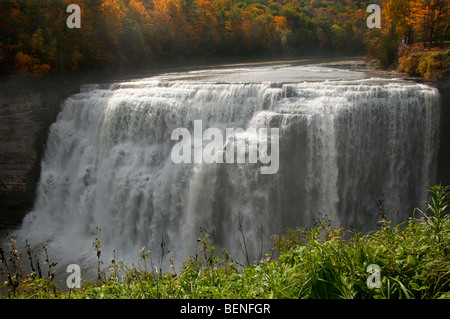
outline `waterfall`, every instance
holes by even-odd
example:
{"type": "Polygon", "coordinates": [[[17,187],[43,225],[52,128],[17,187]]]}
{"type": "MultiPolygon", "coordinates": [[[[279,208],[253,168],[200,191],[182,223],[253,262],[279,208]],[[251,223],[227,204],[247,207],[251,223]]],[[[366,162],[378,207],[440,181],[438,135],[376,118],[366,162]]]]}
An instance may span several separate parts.
{"type": "Polygon", "coordinates": [[[92,247],[92,232],[100,227],[104,256],[113,251],[125,261],[138,257],[138,250],[145,246],[158,259],[162,239],[167,259],[173,257],[180,263],[196,253],[200,229],[205,229],[217,247],[229,249],[238,259],[243,257],[239,249],[240,233],[236,224],[240,218],[251,260],[257,260],[261,250],[267,251],[271,234],[283,232],[284,227],[310,227],[323,214],[332,220],[333,225],[362,230],[374,229],[379,219],[377,201],[383,198],[387,216],[395,222],[403,220],[426,198],[426,189],[435,182],[439,116],[439,96],[436,90],[424,85],[399,81],[373,79],[286,83],[265,82],[245,83],[226,83],[190,80],[178,81],[149,79],[112,84],[84,86],[80,93],[67,98],[55,123],[51,126],[34,208],[26,217],[18,235],[34,243],[41,243],[57,252],[60,262],[77,263],[84,258],[96,257],[92,247]],[[235,134],[237,139],[249,136],[250,129],[279,128],[279,168],[275,174],[260,174],[261,163],[173,163],[171,151],[177,141],[170,139],[175,128],[185,128],[193,133],[195,120],[202,120],[203,129],[218,128],[227,141],[227,128],[242,128],[243,132],[235,134]]]}

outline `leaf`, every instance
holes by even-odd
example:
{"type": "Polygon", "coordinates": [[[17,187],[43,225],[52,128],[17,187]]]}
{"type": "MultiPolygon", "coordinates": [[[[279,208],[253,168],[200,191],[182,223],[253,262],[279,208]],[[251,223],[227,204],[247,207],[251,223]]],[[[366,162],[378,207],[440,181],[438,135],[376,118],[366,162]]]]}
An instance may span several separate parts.
{"type": "Polygon", "coordinates": [[[420,286],[416,283],[412,282],[409,285],[413,290],[418,291],[419,291],[427,289],[427,287],[425,286],[420,286]]]}
{"type": "Polygon", "coordinates": [[[412,266],[414,266],[418,263],[417,262],[416,258],[412,255],[408,255],[407,258],[407,263],[412,266]]]}

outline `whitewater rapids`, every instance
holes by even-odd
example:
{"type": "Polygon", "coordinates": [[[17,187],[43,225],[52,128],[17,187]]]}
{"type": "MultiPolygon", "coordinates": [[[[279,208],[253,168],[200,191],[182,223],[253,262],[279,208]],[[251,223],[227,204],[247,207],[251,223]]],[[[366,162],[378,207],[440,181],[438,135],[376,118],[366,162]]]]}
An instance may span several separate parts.
{"type": "Polygon", "coordinates": [[[254,74],[258,80],[248,81],[245,77],[247,70],[221,70],[212,77],[206,77],[203,72],[190,72],[174,77],[169,75],[119,83],[84,85],[79,93],[67,98],[56,121],[50,128],[34,209],[27,215],[17,237],[47,247],[59,264],[81,263],[96,257],[92,244],[92,232],[100,227],[103,255],[106,261],[114,250],[117,257],[126,261],[135,261],[142,246],[151,251],[155,264],[161,255],[161,243],[163,239],[166,260],[172,257],[179,263],[198,252],[198,239],[201,230],[206,230],[216,247],[229,249],[238,260],[245,261],[238,244],[242,237],[236,223],[240,215],[251,262],[256,260],[271,246],[270,235],[283,232],[284,227],[309,227],[319,219],[319,213],[331,220],[333,225],[367,231],[375,228],[378,220],[378,200],[383,199],[387,216],[395,222],[403,220],[426,198],[426,190],[435,182],[439,124],[439,95],[436,89],[424,85],[397,80],[360,78],[356,79],[333,79],[333,69],[319,68],[312,70],[330,80],[305,81],[293,77],[292,67],[286,81],[267,81],[267,71],[254,74]],[[173,130],[181,127],[192,131],[194,120],[202,120],[203,128],[219,128],[226,137],[226,128],[279,128],[279,168],[276,174],[261,175],[259,163],[174,163],[170,155],[175,142],[170,138],[173,130]]]}

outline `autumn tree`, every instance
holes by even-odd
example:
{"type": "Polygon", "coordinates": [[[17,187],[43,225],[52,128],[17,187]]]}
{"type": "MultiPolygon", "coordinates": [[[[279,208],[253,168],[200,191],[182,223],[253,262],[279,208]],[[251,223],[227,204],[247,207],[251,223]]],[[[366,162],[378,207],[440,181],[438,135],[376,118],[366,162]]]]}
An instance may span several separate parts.
{"type": "Polygon", "coordinates": [[[123,52],[124,52],[124,61],[128,64],[137,65],[145,63],[149,63],[153,60],[154,56],[152,49],[152,37],[151,30],[153,25],[151,16],[142,2],[138,0],[130,0],[127,7],[124,8],[123,27],[123,32],[120,39],[123,52]]]}
{"type": "Polygon", "coordinates": [[[216,8],[210,0],[195,0],[193,4],[193,22],[194,33],[196,38],[196,42],[199,46],[198,49],[207,53],[214,53],[216,50],[220,41],[220,37],[218,28],[218,24],[216,8]]]}
{"type": "Polygon", "coordinates": [[[394,66],[398,58],[398,48],[401,42],[402,36],[399,21],[397,15],[402,17],[405,13],[401,10],[408,8],[406,6],[402,6],[399,1],[404,1],[402,0],[386,0],[381,4],[382,12],[382,24],[385,26],[380,29],[375,28],[369,29],[366,33],[364,41],[368,52],[368,57],[377,61],[380,66],[385,68],[394,66]]]}
{"type": "Polygon", "coordinates": [[[447,0],[412,0],[410,4],[411,8],[411,13],[409,21],[421,36],[424,43],[427,44],[429,49],[430,49],[434,41],[436,44],[439,40],[443,41],[448,32],[449,20],[449,13],[450,2],[447,0]]]}
{"type": "Polygon", "coordinates": [[[413,26],[414,20],[412,16],[411,1],[407,0],[388,0],[383,4],[384,10],[384,15],[385,21],[388,29],[392,29],[401,37],[407,40],[408,44],[413,42],[414,30],[413,26]]]}
{"type": "MultiPolygon", "coordinates": [[[[367,29],[365,23],[367,0],[145,0],[76,0],[81,9],[82,28],[72,29],[66,27],[67,7],[73,0],[41,0],[37,1],[15,0],[1,0],[0,5],[0,73],[29,72],[38,75],[49,73],[77,72],[83,70],[101,69],[122,66],[128,67],[154,63],[164,60],[168,62],[197,58],[234,58],[288,55],[294,57],[301,54],[323,52],[330,54],[334,52],[354,52],[360,49],[363,36],[367,29]]],[[[438,14],[433,21],[428,18],[413,23],[404,19],[397,23],[399,28],[409,23],[415,31],[419,24],[426,27],[431,38],[443,38],[440,33],[446,20],[438,14]]],[[[433,0],[414,0],[418,3],[433,0]]],[[[401,14],[394,10],[392,16],[401,14]]]]}

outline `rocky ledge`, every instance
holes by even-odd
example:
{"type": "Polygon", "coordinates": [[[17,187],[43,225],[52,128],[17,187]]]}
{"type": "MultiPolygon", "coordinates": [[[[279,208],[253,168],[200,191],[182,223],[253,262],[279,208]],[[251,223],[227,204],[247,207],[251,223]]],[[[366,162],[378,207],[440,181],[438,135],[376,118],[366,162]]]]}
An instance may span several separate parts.
{"type": "Polygon", "coordinates": [[[46,79],[27,76],[12,76],[0,80],[0,220],[18,221],[32,207],[35,195],[35,190],[40,174],[40,159],[44,149],[49,126],[56,118],[62,100],[69,95],[78,90],[79,86],[65,82],[60,79],[46,79]],[[14,218],[8,218],[8,215],[14,215],[14,218]]]}

